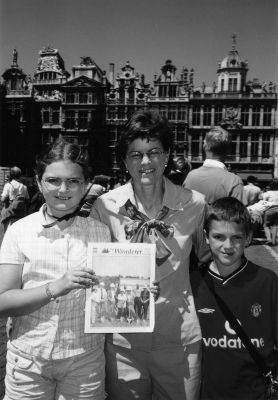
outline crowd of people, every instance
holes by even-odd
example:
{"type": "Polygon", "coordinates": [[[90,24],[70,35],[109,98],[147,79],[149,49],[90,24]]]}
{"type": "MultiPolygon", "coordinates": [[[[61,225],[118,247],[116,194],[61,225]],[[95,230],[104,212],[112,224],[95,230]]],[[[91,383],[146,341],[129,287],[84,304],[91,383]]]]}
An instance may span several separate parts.
{"type": "Polygon", "coordinates": [[[149,304],[150,296],[150,292],[147,286],[140,287],[137,283],[135,287],[119,285],[119,283],[110,283],[108,288],[103,281],[91,288],[91,294],[90,298],[91,304],[91,326],[97,322],[113,321],[118,320],[122,323],[126,322],[131,325],[142,321],[147,321],[148,317],[149,304]]]}
{"type": "MultiPolygon", "coordinates": [[[[130,178],[125,182],[119,182],[116,188],[102,190],[89,184],[89,161],[82,147],[60,139],[42,152],[36,163],[36,181],[43,200],[38,210],[16,221],[10,221],[0,249],[0,316],[12,318],[12,327],[8,343],[5,388],[5,400],[31,399],[158,400],[264,400],[275,386],[275,382],[267,378],[278,375],[278,278],[274,273],[249,262],[243,250],[251,241],[252,220],[247,201],[256,199],[255,189],[245,190],[241,178],[226,169],[225,160],[231,141],[229,133],[220,127],[214,127],[205,135],[204,146],[206,160],[200,168],[192,169],[189,163],[177,159],[172,167],[173,135],[168,121],[153,110],[141,110],[134,113],[123,129],[117,148],[117,155],[130,178]],[[88,242],[123,242],[152,243],[156,245],[156,266],[154,286],[137,294],[128,288],[105,287],[86,264],[88,242]],[[90,288],[95,305],[92,309],[91,325],[109,310],[120,320],[147,318],[149,297],[155,295],[155,325],[152,333],[84,333],[85,290],[90,288]],[[262,364],[257,366],[237,331],[237,327],[223,311],[223,302],[255,346],[262,364]],[[262,371],[263,361],[267,367],[262,371]]],[[[22,186],[13,183],[15,176],[2,196],[2,202],[22,186]]],[[[271,212],[264,225],[272,228],[276,220],[271,212]]],[[[265,192],[265,201],[273,202],[275,192],[270,199],[265,192]]],[[[9,197],[8,208],[13,199],[9,197]]]]}

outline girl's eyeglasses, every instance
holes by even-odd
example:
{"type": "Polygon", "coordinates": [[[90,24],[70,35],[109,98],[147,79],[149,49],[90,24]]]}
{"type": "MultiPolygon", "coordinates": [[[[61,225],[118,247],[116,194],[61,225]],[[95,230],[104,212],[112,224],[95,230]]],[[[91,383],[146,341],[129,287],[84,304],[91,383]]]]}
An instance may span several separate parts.
{"type": "Polygon", "coordinates": [[[78,178],[71,178],[63,180],[64,179],[53,177],[49,177],[42,180],[44,183],[47,189],[51,190],[52,189],[57,189],[61,187],[64,181],[65,183],[67,188],[71,190],[74,190],[79,188],[84,182],[84,181],[78,178]]]}

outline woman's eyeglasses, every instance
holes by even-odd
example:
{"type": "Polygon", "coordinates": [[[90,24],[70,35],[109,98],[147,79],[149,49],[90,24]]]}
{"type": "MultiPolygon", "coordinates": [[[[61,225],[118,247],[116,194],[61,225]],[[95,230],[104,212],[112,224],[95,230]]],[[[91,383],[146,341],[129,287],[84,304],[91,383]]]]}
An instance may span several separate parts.
{"type": "Polygon", "coordinates": [[[48,178],[42,179],[47,189],[51,190],[52,189],[57,189],[61,187],[64,181],[65,183],[67,188],[71,190],[74,190],[79,188],[84,182],[85,181],[78,178],[71,178],[63,180],[63,179],[60,178],[50,177],[48,178]]]}
{"type": "Polygon", "coordinates": [[[127,158],[131,160],[132,161],[137,162],[141,161],[146,154],[151,161],[159,160],[161,157],[165,152],[160,149],[153,149],[148,152],[144,153],[137,151],[132,151],[127,154],[127,158]]]}

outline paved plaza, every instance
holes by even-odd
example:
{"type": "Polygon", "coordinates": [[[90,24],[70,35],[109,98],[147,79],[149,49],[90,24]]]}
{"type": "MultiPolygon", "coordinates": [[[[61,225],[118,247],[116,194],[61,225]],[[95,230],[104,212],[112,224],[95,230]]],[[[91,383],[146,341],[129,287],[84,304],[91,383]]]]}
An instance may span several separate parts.
{"type": "MultiPolygon", "coordinates": [[[[278,244],[275,246],[271,247],[267,245],[264,244],[265,240],[262,240],[260,244],[254,245],[252,245],[247,248],[245,252],[248,259],[249,259],[256,264],[267,268],[273,270],[278,276],[278,244]]],[[[259,239],[258,242],[260,242],[259,239]]]]}

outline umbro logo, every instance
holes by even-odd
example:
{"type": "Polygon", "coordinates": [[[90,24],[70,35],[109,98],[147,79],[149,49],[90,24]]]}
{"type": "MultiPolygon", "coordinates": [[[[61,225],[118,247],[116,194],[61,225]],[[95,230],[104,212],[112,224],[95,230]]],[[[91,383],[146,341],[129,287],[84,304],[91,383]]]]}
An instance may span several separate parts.
{"type": "Polygon", "coordinates": [[[201,313],[207,314],[211,314],[216,311],[214,310],[216,309],[203,308],[204,309],[199,309],[198,312],[201,313]]]}

